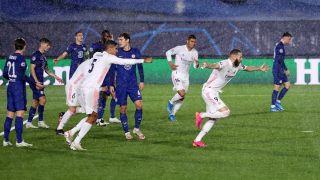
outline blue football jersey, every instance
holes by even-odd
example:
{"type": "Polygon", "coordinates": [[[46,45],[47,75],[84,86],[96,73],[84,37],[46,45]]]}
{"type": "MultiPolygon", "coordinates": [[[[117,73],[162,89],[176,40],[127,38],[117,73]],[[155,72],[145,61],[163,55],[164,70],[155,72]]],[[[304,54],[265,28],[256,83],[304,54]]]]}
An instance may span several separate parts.
{"type": "Polygon", "coordinates": [[[86,45],[84,44],[79,45],[75,43],[73,43],[69,45],[66,51],[71,57],[71,66],[76,66],[76,67],[82,63],[85,59],[85,53],[87,50],[86,45]]]}
{"type": "MultiPolygon", "coordinates": [[[[35,65],[35,72],[38,80],[43,83],[44,82],[44,78],[43,73],[44,75],[45,68],[47,65],[47,60],[44,54],[43,54],[38,50],[32,54],[31,61],[30,63],[35,65]]],[[[35,81],[32,75],[30,73],[30,77],[35,83],[35,81]]]]}
{"type": "MultiPolygon", "coordinates": [[[[139,73],[140,77],[140,82],[144,82],[143,64],[138,64],[138,65],[116,65],[116,74],[117,72],[116,82],[117,86],[137,86],[136,67],[137,66],[138,66],[139,73]]],[[[129,51],[125,51],[123,48],[119,48],[118,51],[117,56],[120,58],[126,58],[139,59],[141,58],[141,54],[139,49],[135,48],[131,48],[129,51]]]]}
{"type": "Polygon", "coordinates": [[[9,80],[9,86],[12,82],[13,83],[17,85],[25,85],[25,82],[29,80],[26,76],[25,74],[27,67],[27,65],[25,59],[21,54],[17,53],[13,53],[7,57],[3,72],[4,79],[5,78],[9,80]]]}
{"type": "Polygon", "coordinates": [[[92,58],[94,53],[96,52],[100,52],[104,51],[104,47],[102,42],[100,41],[97,42],[92,44],[89,51],[90,57],[91,58],[92,58]]]}
{"type": "Polygon", "coordinates": [[[274,50],[274,54],[273,69],[273,73],[279,74],[283,74],[286,69],[287,71],[287,68],[284,62],[285,58],[285,52],[286,54],[285,50],[284,45],[282,42],[278,42],[280,43],[277,43],[275,48],[274,50]]]}

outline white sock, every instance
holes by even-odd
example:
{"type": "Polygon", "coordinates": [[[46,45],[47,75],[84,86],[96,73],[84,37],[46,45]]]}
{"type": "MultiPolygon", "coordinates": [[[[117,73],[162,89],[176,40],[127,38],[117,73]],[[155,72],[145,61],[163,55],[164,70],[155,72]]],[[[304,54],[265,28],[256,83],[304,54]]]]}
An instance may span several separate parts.
{"type": "Polygon", "coordinates": [[[181,98],[182,100],[182,98],[177,92],[172,98],[170,101],[171,104],[175,104],[177,100],[178,102],[181,98]]]}
{"type": "Polygon", "coordinates": [[[230,110],[226,110],[228,111],[222,111],[224,112],[217,111],[213,113],[207,112],[201,112],[200,115],[201,118],[213,118],[215,119],[228,117],[230,114],[230,110]]]}
{"type": "Polygon", "coordinates": [[[80,131],[74,141],[74,143],[79,144],[80,144],[80,143],[82,139],[88,132],[91,128],[92,126],[93,125],[87,122],[84,122],[81,127],[80,131]]]}
{"type": "Polygon", "coordinates": [[[62,117],[62,118],[57,128],[58,129],[63,129],[64,126],[68,121],[74,113],[69,110],[67,110],[62,117]]]}
{"type": "Polygon", "coordinates": [[[204,136],[208,133],[213,126],[215,122],[214,120],[208,120],[204,125],[202,128],[202,129],[198,135],[195,140],[197,143],[197,141],[201,141],[204,136]]]}
{"type": "Polygon", "coordinates": [[[281,101],[279,100],[275,100],[278,102],[276,103],[281,103],[281,101]]]}
{"type": "Polygon", "coordinates": [[[175,102],[177,103],[174,104],[173,111],[173,115],[177,114],[176,113],[181,107],[183,103],[183,101],[179,100],[175,102]]]}
{"type": "Polygon", "coordinates": [[[83,123],[87,120],[87,117],[86,117],[82,119],[74,128],[70,130],[71,136],[73,136],[76,132],[80,131],[81,128],[83,123]]]}

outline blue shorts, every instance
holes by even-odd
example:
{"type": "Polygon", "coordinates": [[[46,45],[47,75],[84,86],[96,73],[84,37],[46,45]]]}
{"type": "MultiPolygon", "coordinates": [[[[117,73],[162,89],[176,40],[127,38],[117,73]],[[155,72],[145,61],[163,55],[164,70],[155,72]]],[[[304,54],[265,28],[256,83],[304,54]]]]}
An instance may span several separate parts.
{"type": "Polygon", "coordinates": [[[37,88],[36,90],[36,85],[35,84],[31,84],[29,85],[33,93],[33,99],[35,100],[39,100],[40,97],[45,96],[44,91],[44,89],[38,90],[37,88]]]}
{"type": "Polygon", "coordinates": [[[118,105],[123,106],[127,105],[127,100],[128,94],[132,102],[134,102],[138,100],[142,100],[142,96],[138,87],[138,86],[131,87],[127,87],[117,86],[116,92],[117,102],[118,105]]]}
{"type": "Polygon", "coordinates": [[[279,85],[284,84],[282,83],[288,82],[288,79],[286,75],[284,74],[277,74],[273,73],[274,80],[274,84],[279,85]]]}
{"type": "Polygon", "coordinates": [[[18,88],[10,87],[10,84],[7,89],[7,110],[11,112],[21,111],[22,110],[26,111],[27,109],[26,107],[27,103],[26,88],[18,88]]]}

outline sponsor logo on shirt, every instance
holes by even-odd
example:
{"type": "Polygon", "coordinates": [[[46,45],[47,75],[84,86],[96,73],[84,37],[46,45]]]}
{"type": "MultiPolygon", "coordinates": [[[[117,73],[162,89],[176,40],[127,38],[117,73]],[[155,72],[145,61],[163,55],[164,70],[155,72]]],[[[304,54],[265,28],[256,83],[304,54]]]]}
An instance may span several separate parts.
{"type": "Polygon", "coordinates": [[[133,55],[130,57],[135,58],[136,57],[135,54],[131,54],[133,55]]]}

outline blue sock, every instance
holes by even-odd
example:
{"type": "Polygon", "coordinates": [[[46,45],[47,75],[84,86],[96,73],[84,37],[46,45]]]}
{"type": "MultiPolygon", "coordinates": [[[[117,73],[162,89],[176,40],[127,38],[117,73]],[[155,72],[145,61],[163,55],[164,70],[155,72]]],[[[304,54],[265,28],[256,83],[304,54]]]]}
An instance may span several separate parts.
{"type": "Polygon", "coordinates": [[[40,105],[39,103],[38,110],[38,115],[39,115],[38,119],[39,121],[43,121],[43,115],[44,109],[44,105],[40,105]]]}
{"type": "Polygon", "coordinates": [[[100,119],[103,118],[106,105],[106,99],[102,97],[99,97],[98,104],[98,118],[96,119],[100,119]]]}
{"type": "Polygon", "coordinates": [[[17,116],[15,120],[16,137],[16,141],[19,143],[20,143],[24,140],[22,138],[23,126],[23,117],[19,117],[17,116]]]}
{"type": "Polygon", "coordinates": [[[31,106],[29,110],[28,122],[32,122],[33,119],[36,111],[36,108],[34,108],[31,106]]]}
{"type": "Polygon", "coordinates": [[[115,100],[112,98],[110,102],[110,117],[113,118],[115,117],[115,111],[116,105],[117,105],[115,100]]]}
{"type": "Polygon", "coordinates": [[[142,119],[142,109],[136,109],[135,114],[135,128],[139,129],[140,127],[140,126],[142,119]]]}
{"type": "Polygon", "coordinates": [[[272,96],[272,103],[270,104],[275,105],[277,99],[278,93],[278,91],[274,90],[273,89],[272,96]]]}
{"type": "Polygon", "coordinates": [[[12,121],[13,119],[9,117],[6,117],[4,124],[4,139],[7,143],[9,140],[9,135],[12,123],[12,121]]]}
{"type": "Polygon", "coordinates": [[[284,97],[288,90],[287,88],[283,87],[283,88],[280,92],[278,99],[279,100],[280,100],[284,97]]]}
{"type": "Polygon", "coordinates": [[[127,115],[122,113],[120,113],[120,118],[122,125],[123,129],[125,132],[125,133],[129,132],[128,121],[127,115]]]}

